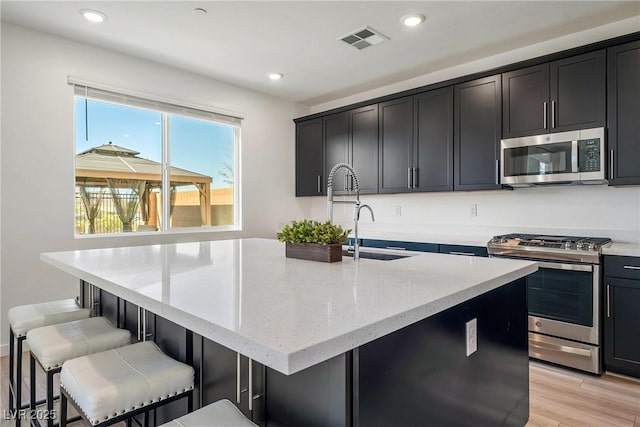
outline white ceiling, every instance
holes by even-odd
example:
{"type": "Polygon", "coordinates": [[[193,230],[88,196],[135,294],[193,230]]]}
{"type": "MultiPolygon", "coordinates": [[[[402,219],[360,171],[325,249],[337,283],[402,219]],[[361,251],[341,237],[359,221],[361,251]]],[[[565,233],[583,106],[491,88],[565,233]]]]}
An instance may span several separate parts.
{"type": "Polygon", "coordinates": [[[0,2],[2,20],[181,68],[227,82],[309,105],[313,105],[414,77],[430,72],[635,16],[640,16],[640,1],[446,1],[442,2],[368,1],[198,1],[105,1],[97,2],[75,1],[4,1],[0,2]],[[390,37],[390,41],[360,51],[337,40],[341,36],[367,25],[390,37]],[[79,15],[80,8],[98,9],[109,17],[103,24],[90,24],[79,15]],[[401,17],[414,11],[426,15],[426,22],[417,28],[405,28],[400,22],[401,17]],[[284,73],[285,78],[279,82],[268,81],[267,74],[273,71],[284,73]],[[207,14],[195,12],[196,7],[206,8],[207,14]]]}

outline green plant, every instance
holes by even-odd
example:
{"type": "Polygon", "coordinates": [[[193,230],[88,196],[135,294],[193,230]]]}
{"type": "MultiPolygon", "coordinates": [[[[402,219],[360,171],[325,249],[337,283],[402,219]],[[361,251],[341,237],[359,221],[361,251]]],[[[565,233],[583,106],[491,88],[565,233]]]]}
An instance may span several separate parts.
{"type": "Polygon", "coordinates": [[[340,226],[327,221],[321,222],[313,220],[304,219],[299,221],[294,220],[289,224],[284,226],[280,232],[278,232],[276,236],[280,242],[299,243],[315,243],[324,245],[331,244],[342,244],[348,241],[348,235],[352,230],[345,230],[340,226]]]}

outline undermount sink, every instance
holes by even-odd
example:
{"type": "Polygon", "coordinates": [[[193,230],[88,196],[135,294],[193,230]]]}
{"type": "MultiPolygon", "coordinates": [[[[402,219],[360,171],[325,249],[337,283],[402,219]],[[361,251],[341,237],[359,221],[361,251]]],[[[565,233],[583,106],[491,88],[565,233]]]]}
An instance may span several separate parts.
{"type": "MultiPolygon", "coordinates": [[[[404,255],[384,253],[372,252],[360,251],[359,256],[363,258],[388,261],[390,260],[394,260],[408,257],[408,255],[404,255]]],[[[353,257],[353,252],[348,251],[343,249],[343,256],[353,257]]]]}

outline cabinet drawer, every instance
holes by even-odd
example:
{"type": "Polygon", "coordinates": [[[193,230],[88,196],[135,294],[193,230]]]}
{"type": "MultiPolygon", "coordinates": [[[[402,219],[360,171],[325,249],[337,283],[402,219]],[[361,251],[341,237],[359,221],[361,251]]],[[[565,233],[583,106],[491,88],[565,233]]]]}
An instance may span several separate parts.
{"type": "Polygon", "coordinates": [[[365,247],[392,249],[426,252],[439,252],[439,245],[431,243],[424,243],[400,241],[369,239],[362,239],[362,246],[365,247]]]}
{"type": "Polygon", "coordinates": [[[620,256],[604,256],[604,275],[610,277],[614,277],[640,280],[640,258],[636,257],[620,256]]]}
{"type": "Polygon", "coordinates": [[[485,247],[472,246],[458,245],[440,245],[440,253],[459,255],[477,256],[486,257],[488,256],[487,248],[485,247]]]}

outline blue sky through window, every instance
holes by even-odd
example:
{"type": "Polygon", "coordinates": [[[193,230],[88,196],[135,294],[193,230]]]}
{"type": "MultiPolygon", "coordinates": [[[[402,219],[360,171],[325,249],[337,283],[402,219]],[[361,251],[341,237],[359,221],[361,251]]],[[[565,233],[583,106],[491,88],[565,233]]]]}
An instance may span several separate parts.
{"type": "MultiPolygon", "coordinates": [[[[76,153],[111,142],[117,145],[139,151],[139,156],[158,162],[162,162],[162,113],[150,110],[92,100],[88,99],[88,141],[86,137],[85,99],[77,96],[75,100],[76,116],[75,128],[76,142],[76,153]]],[[[170,115],[170,145],[171,165],[213,177],[212,188],[229,187],[220,172],[225,170],[225,165],[233,167],[233,150],[234,138],[232,126],[180,116],[170,115]]]]}

